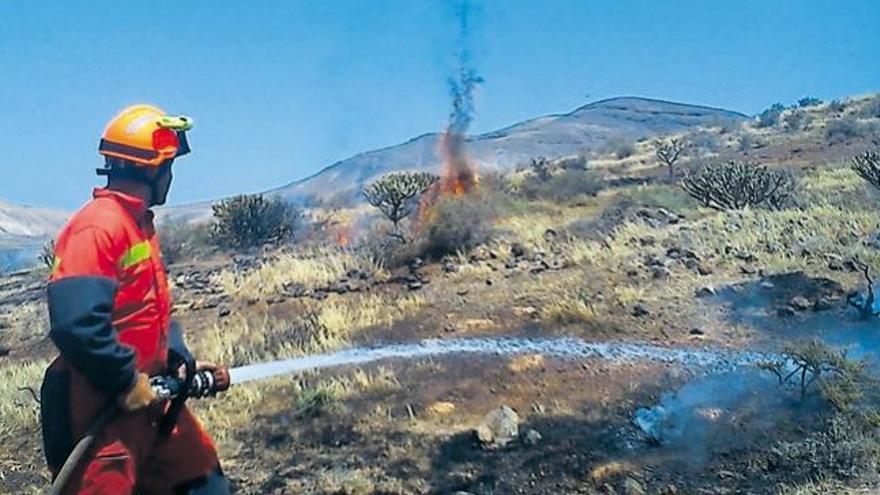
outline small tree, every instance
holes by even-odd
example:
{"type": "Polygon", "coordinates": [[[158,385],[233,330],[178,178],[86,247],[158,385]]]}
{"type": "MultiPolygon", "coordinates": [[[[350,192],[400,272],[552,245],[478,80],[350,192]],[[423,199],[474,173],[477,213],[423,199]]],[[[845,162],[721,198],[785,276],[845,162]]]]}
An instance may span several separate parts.
{"type": "Polygon", "coordinates": [[[289,240],[293,235],[300,216],[294,208],[279,198],[267,199],[261,194],[241,195],[221,201],[212,206],[214,218],[210,231],[211,239],[219,246],[229,248],[246,248],[289,240]]]}
{"type": "Polygon", "coordinates": [[[865,378],[865,363],[849,359],[844,351],[839,351],[817,341],[798,341],[785,346],[779,360],[758,363],[758,367],[774,374],[782,385],[794,385],[799,389],[801,400],[804,400],[814,384],[826,399],[839,410],[846,410],[862,397],[865,378]]]}
{"type": "Polygon", "coordinates": [[[420,196],[439,180],[438,176],[425,172],[405,171],[391,173],[381,176],[368,185],[363,191],[368,203],[380,210],[383,214],[394,226],[394,230],[390,235],[405,242],[407,240],[400,230],[400,222],[412,213],[414,204],[413,199],[420,196]]]}
{"type": "Polygon", "coordinates": [[[55,254],[54,256],[55,248],[55,239],[51,239],[42,245],[41,251],[38,256],[39,262],[52,272],[54,266],[55,254]]]}
{"type": "Polygon", "coordinates": [[[748,161],[733,161],[704,167],[685,176],[681,183],[684,190],[704,206],[719,210],[741,209],[747,206],[764,206],[781,209],[794,192],[795,182],[791,175],[782,171],[773,171],[764,166],[748,161]]]}
{"type": "Polygon", "coordinates": [[[866,181],[875,187],[880,188],[880,153],[868,150],[862,154],[854,157],[851,163],[851,168],[861,177],[866,181]]]}
{"type": "Polygon", "coordinates": [[[782,103],[775,103],[763,111],[757,118],[757,127],[761,128],[774,126],[779,123],[779,120],[782,113],[786,108],[782,103]]]}
{"type": "Polygon", "coordinates": [[[544,157],[537,157],[530,160],[530,168],[538,180],[543,181],[549,180],[552,176],[552,171],[550,161],[544,157]]]}
{"type": "Polygon", "coordinates": [[[668,140],[657,140],[654,144],[656,156],[667,168],[670,177],[674,176],[675,172],[674,167],[675,164],[686,147],[686,142],[680,138],[672,138],[668,140]]]}

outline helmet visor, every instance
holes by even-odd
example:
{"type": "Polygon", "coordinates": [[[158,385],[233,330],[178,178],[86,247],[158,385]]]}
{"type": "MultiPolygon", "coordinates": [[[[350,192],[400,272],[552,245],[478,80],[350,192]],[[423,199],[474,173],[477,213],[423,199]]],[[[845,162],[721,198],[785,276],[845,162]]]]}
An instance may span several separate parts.
{"type": "Polygon", "coordinates": [[[153,132],[152,139],[153,149],[162,153],[168,153],[175,157],[179,148],[179,140],[176,132],[169,129],[159,128],[153,132]]]}

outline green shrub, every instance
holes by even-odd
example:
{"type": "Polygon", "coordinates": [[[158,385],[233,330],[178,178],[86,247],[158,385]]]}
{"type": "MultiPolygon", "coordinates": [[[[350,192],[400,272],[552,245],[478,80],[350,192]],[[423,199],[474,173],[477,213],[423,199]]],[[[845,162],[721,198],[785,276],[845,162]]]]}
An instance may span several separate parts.
{"type": "Polygon", "coordinates": [[[519,190],[520,195],[531,200],[539,200],[566,201],[581,196],[593,196],[605,187],[605,183],[603,175],[597,172],[578,170],[564,170],[563,172],[553,175],[546,179],[541,179],[536,177],[526,181],[522,184],[519,190]]]}
{"type": "Polygon", "coordinates": [[[853,117],[849,116],[829,121],[826,125],[825,132],[825,138],[828,143],[833,144],[837,144],[849,142],[855,139],[866,138],[876,131],[878,126],[874,123],[861,121],[853,117]]]}
{"type": "Polygon", "coordinates": [[[859,117],[866,118],[880,118],[880,95],[872,97],[868,99],[862,104],[857,113],[859,117]]]}
{"type": "Polygon", "coordinates": [[[815,106],[822,104],[822,100],[814,97],[804,97],[798,101],[798,107],[805,108],[815,106]]]}
{"type": "Polygon", "coordinates": [[[213,205],[214,220],[210,228],[211,241],[223,248],[248,248],[270,243],[279,243],[292,238],[301,216],[293,207],[279,198],[267,199],[261,194],[241,195],[227,199],[213,205]]]}

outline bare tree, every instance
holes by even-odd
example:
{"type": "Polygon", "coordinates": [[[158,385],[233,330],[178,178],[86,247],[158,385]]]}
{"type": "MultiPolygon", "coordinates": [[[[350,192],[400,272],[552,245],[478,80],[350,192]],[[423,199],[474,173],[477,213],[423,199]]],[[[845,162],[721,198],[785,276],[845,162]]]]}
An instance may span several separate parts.
{"type": "Polygon", "coordinates": [[[688,173],[681,182],[683,189],[704,206],[719,210],[732,210],[741,209],[747,206],[764,206],[776,209],[782,208],[795,191],[795,182],[791,174],[784,171],[773,171],[762,165],[747,161],[733,161],[703,167],[694,172],[688,173]]]}
{"type": "Polygon", "coordinates": [[[537,178],[541,181],[546,181],[552,178],[551,162],[547,158],[543,157],[532,158],[530,162],[530,167],[537,178]]]}
{"type": "Polygon", "coordinates": [[[668,168],[668,172],[670,177],[674,176],[674,165],[680,157],[687,145],[684,139],[680,138],[672,138],[668,140],[657,140],[654,144],[655,152],[658,159],[668,168]]]}
{"type": "Polygon", "coordinates": [[[870,273],[868,265],[857,258],[853,258],[853,264],[862,271],[866,281],[867,289],[866,295],[856,293],[848,296],[847,303],[858,310],[861,317],[865,319],[880,316],[880,312],[875,309],[875,296],[873,288],[874,283],[870,273]]]}
{"type": "Polygon", "coordinates": [[[420,196],[439,180],[438,176],[426,172],[404,171],[391,173],[381,176],[364,188],[363,193],[369,204],[380,210],[383,214],[394,226],[394,230],[390,235],[405,242],[407,240],[400,230],[400,222],[412,213],[414,204],[413,199],[420,196]]]}
{"type": "Polygon", "coordinates": [[[880,188],[880,155],[876,152],[868,150],[862,154],[854,157],[851,163],[851,167],[856,173],[873,186],[880,188]]]}

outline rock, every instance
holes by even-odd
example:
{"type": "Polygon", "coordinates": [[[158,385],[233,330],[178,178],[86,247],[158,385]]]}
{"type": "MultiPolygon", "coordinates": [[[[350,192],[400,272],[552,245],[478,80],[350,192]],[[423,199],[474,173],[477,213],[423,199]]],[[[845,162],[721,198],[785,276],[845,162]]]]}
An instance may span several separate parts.
{"type": "Polygon", "coordinates": [[[698,269],[699,265],[699,261],[697,259],[691,258],[685,258],[684,260],[684,264],[687,269],[692,270],[698,269]]]}
{"type": "Polygon", "coordinates": [[[632,311],[633,316],[639,317],[643,317],[652,314],[643,303],[637,303],[634,307],[632,311]]]}
{"type": "Polygon", "coordinates": [[[790,304],[793,309],[800,311],[804,311],[810,309],[813,305],[810,300],[803,296],[796,296],[791,299],[790,304]]]}
{"type": "Polygon", "coordinates": [[[517,259],[509,259],[505,264],[505,268],[510,269],[515,269],[518,267],[519,263],[517,259]]]}
{"type": "Polygon", "coordinates": [[[759,287],[763,289],[772,289],[776,286],[769,280],[764,280],[760,282],[759,287]]]}
{"type": "Polygon", "coordinates": [[[459,296],[464,296],[468,294],[469,292],[470,291],[466,288],[461,288],[457,290],[456,293],[459,296]]]}
{"type": "Polygon", "coordinates": [[[690,335],[697,336],[701,336],[705,335],[705,333],[702,329],[698,328],[692,328],[689,332],[690,335]]]}
{"type": "Polygon", "coordinates": [[[554,241],[558,236],[558,233],[553,229],[546,229],[544,233],[543,232],[543,237],[545,241],[550,242],[554,241]]]}
{"type": "Polygon", "coordinates": [[[696,290],[695,296],[700,298],[707,297],[715,296],[717,292],[712,286],[703,286],[696,290]]]}
{"type": "Polygon", "coordinates": [[[512,243],[510,251],[512,256],[519,258],[527,256],[527,252],[525,247],[519,243],[512,243]]]}
{"type": "Polygon", "coordinates": [[[792,307],[788,306],[784,306],[784,307],[777,308],[777,315],[781,317],[791,317],[795,315],[796,313],[794,309],[792,307]]]}
{"type": "Polygon", "coordinates": [[[6,347],[0,347],[0,357],[4,357],[10,354],[11,350],[10,348],[6,347]]]}
{"type": "Polygon", "coordinates": [[[638,239],[639,244],[643,247],[652,246],[656,244],[656,240],[655,237],[651,236],[645,236],[638,239]]]}
{"type": "Polygon", "coordinates": [[[483,447],[492,450],[504,447],[516,439],[518,435],[519,418],[516,412],[508,406],[505,405],[488,413],[483,419],[477,427],[475,431],[477,437],[483,447]]]}
{"type": "Polygon", "coordinates": [[[225,318],[231,314],[231,309],[227,306],[221,306],[218,312],[218,316],[221,318],[225,318]]]}
{"type": "Polygon", "coordinates": [[[410,262],[409,267],[411,271],[415,271],[422,267],[424,265],[424,261],[420,257],[416,257],[410,262]]]}
{"type": "Polygon", "coordinates": [[[748,264],[740,267],[741,274],[742,273],[748,275],[752,275],[757,273],[759,271],[752,265],[748,264]]]}
{"type": "Polygon", "coordinates": [[[645,492],[640,482],[631,477],[627,477],[623,484],[623,491],[624,495],[645,495],[645,492]]]}
{"type": "Polygon", "coordinates": [[[408,289],[412,291],[416,290],[421,289],[423,285],[421,281],[415,280],[417,281],[410,281],[407,285],[408,289]]]}
{"type": "Polygon", "coordinates": [[[537,445],[543,438],[541,434],[537,430],[533,429],[529,429],[526,433],[524,438],[524,442],[526,445],[533,446],[537,445]]]}
{"type": "Polygon", "coordinates": [[[834,302],[830,299],[826,297],[820,297],[815,303],[813,309],[816,311],[823,311],[830,310],[834,306],[834,302]]]}
{"type": "Polygon", "coordinates": [[[828,268],[833,271],[843,271],[844,269],[844,265],[842,261],[835,259],[833,259],[828,262],[828,268]]]}
{"type": "Polygon", "coordinates": [[[490,279],[486,279],[485,284],[488,286],[492,286],[494,282],[490,279]]]}
{"type": "Polygon", "coordinates": [[[702,263],[698,266],[697,270],[699,274],[704,276],[712,274],[714,270],[711,266],[707,264],[702,263]]]}
{"type": "Polygon", "coordinates": [[[457,271],[458,267],[453,263],[449,261],[443,263],[443,268],[444,272],[448,273],[452,273],[457,271]]]}
{"type": "Polygon", "coordinates": [[[663,266],[654,266],[652,269],[652,277],[655,279],[663,279],[667,278],[671,275],[671,271],[667,268],[663,266]]]}
{"type": "Polygon", "coordinates": [[[328,296],[326,292],[322,290],[315,290],[317,291],[313,292],[311,297],[315,300],[323,300],[327,298],[328,296]]]}

